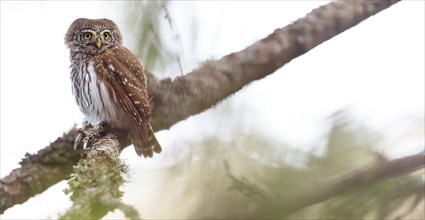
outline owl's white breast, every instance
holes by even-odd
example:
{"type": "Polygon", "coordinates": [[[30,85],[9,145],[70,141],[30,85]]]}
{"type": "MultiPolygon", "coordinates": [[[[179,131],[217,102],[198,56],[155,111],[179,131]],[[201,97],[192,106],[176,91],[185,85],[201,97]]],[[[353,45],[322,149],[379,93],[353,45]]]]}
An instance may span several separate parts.
{"type": "Polygon", "coordinates": [[[83,60],[82,64],[74,77],[71,77],[73,81],[73,93],[76,99],[80,109],[85,115],[87,120],[90,124],[95,125],[101,122],[105,122],[114,127],[121,128],[125,126],[121,122],[126,120],[118,120],[125,115],[121,113],[120,108],[117,108],[119,104],[114,101],[107,88],[105,82],[97,77],[95,70],[93,61],[84,62],[83,60]],[[78,90],[76,86],[80,86],[78,90]]]}

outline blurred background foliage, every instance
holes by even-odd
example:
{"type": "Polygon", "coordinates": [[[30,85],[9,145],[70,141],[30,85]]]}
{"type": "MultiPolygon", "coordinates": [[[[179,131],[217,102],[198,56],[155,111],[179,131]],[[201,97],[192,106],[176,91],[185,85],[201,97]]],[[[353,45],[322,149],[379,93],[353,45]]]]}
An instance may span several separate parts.
{"type": "Polygon", "coordinates": [[[176,64],[181,74],[183,73],[181,61],[181,53],[182,55],[180,36],[174,24],[168,9],[170,1],[128,1],[127,20],[128,26],[132,28],[128,29],[133,33],[136,51],[134,52],[140,57],[142,57],[145,65],[149,70],[157,70],[156,73],[164,71],[166,67],[175,67],[176,64]],[[166,46],[166,42],[171,39],[173,46],[166,46]],[[166,36],[170,36],[171,38],[167,40],[166,36]],[[168,34],[164,37],[164,32],[168,34]]]}
{"type": "MultiPolygon", "coordinates": [[[[166,200],[172,200],[171,204],[186,211],[186,217],[193,219],[206,218],[210,219],[247,218],[256,218],[263,208],[265,200],[256,194],[257,190],[264,190],[269,194],[280,196],[289,195],[306,187],[313,187],[316,183],[348,173],[371,164],[380,159],[370,151],[379,141],[379,134],[363,128],[351,121],[346,115],[335,117],[330,118],[331,132],[325,138],[328,142],[324,147],[324,153],[319,155],[309,152],[302,152],[254,133],[239,133],[228,141],[224,141],[212,136],[198,142],[184,143],[189,149],[186,154],[172,165],[159,171],[163,176],[161,188],[166,189],[160,196],[166,200]],[[226,174],[226,163],[232,174],[245,184],[236,183],[226,174]],[[254,189],[246,188],[254,185],[254,189]]],[[[281,217],[284,219],[423,219],[424,211],[424,187],[423,170],[411,174],[383,181],[377,184],[365,187],[312,206],[281,217]]],[[[234,116],[222,115],[230,121],[234,116]]],[[[280,213],[279,209],[266,211],[280,213]]],[[[171,207],[170,212],[174,213],[171,207]]]]}
{"type": "MultiPolygon", "coordinates": [[[[228,171],[247,184],[277,195],[285,195],[307,186],[351,171],[371,164],[385,156],[385,152],[378,152],[376,147],[387,142],[380,132],[372,130],[350,118],[349,110],[345,109],[330,115],[324,120],[329,132],[322,137],[323,143],[318,143],[312,151],[298,150],[296,146],[291,146],[272,139],[255,130],[245,129],[244,121],[239,116],[241,109],[228,99],[215,108],[209,119],[210,123],[231,122],[233,125],[231,134],[225,137],[219,132],[215,135],[211,135],[183,143],[167,167],[155,171],[157,175],[161,176],[158,187],[163,190],[155,195],[160,198],[161,213],[158,217],[173,216],[177,218],[251,218],[260,209],[264,201],[253,193],[237,184],[228,176],[228,171]]],[[[387,180],[334,198],[287,215],[281,218],[297,219],[424,219],[424,175],[422,170],[411,174],[387,180]]],[[[193,47],[193,45],[181,45],[181,35],[174,25],[173,21],[174,17],[169,13],[170,1],[129,1],[127,19],[135,38],[137,53],[143,60],[147,68],[158,74],[168,69],[179,70],[183,73],[181,62],[181,51],[183,47],[193,47]],[[171,38],[173,43],[165,43],[164,39],[171,38]]],[[[421,138],[423,127],[423,118],[417,119],[419,126],[410,131],[421,138]]],[[[215,129],[225,129],[226,124],[222,123],[215,129]]],[[[196,60],[196,57],[186,58],[196,60]]]]}

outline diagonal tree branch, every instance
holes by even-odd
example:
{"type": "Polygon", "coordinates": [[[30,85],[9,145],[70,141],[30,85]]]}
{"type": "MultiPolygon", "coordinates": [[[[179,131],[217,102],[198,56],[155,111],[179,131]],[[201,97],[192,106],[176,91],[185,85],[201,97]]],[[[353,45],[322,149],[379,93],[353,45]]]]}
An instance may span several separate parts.
{"type": "Polygon", "coordinates": [[[344,175],[318,183],[312,184],[294,192],[279,196],[276,193],[270,192],[257,186],[237,178],[230,172],[229,168],[226,168],[227,174],[232,179],[232,189],[240,190],[249,196],[263,198],[263,203],[253,215],[258,218],[280,219],[284,216],[314,204],[322,202],[332,198],[361,188],[370,186],[386,179],[407,174],[425,167],[425,151],[417,154],[387,161],[379,161],[369,166],[352,171],[344,175]]]}
{"type": "MultiPolygon", "coordinates": [[[[321,202],[322,202],[334,197],[360,188],[369,186],[389,178],[409,173],[421,169],[425,166],[425,155],[423,152],[411,156],[387,161],[380,161],[373,165],[350,172],[344,175],[315,185],[315,186],[306,188],[290,196],[289,195],[284,199],[280,201],[280,209],[281,213],[274,213],[277,214],[285,214],[293,212],[305,207],[321,202]]],[[[266,213],[263,209],[259,214],[264,217],[266,213]]]]}
{"type": "MultiPolygon", "coordinates": [[[[356,25],[365,19],[385,9],[398,2],[399,0],[366,0],[362,1],[341,1],[333,2],[314,10],[306,16],[283,28],[275,30],[272,34],[241,51],[230,54],[216,61],[207,62],[197,69],[183,76],[172,79],[165,79],[157,81],[150,75],[148,83],[149,94],[153,99],[152,124],[155,131],[167,129],[176,123],[201,112],[213,106],[223,99],[236,92],[251,82],[262,78],[272,73],[293,59],[307,52],[323,42],[356,25]]],[[[59,181],[68,178],[74,164],[80,159],[79,153],[73,151],[73,142],[77,134],[76,129],[73,128],[61,138],[59,138],[49,146],[32,155],[27,155],[21,163],[21,167],[14,170],[7,176],[2,178],[0,182],[0,213],[16,204],[21,204],[31,197],[42,192],[59,181]]]]}
{"type": "Polygon", "coordinates": [[[77,163],[80,158],[79,152],[73,150],[73,144],[77,133],[77,129],[72,129],[68,132],[43,149],[39,150],[36,154],[27,154],[24,159],[20,162],[21,167],[13,170],[10,174],[4,177],[0,181],[0,213],[2,213],[8,208],[16,204],[21,204],[33,196],[44,191],[46,189],[62,180],[69,178],[69,176],[73,169],[73,165],[77,163]]]}
{"type": "Polygon", "coordinates": [[[155,108],[152,113],[154,118],[153,127],[158,130],[168,129],[174,124],[191,116],[199,113],[213,106],[220,101],[236,92],[251,82],[263,78],[272,73],[293,59],[307,52],[320,44],[354,26],[369,17],[385,9],[398,2],[398,0],[365,0],[363,1],[339,1],[330,3],[312,11],[304,17],[283,28],[277,29],[267,37],[240,51],[225,56],[219,60],[206,62],[199,68],[183,76],[178,77],[173,80],[167,79],[150,84],[149,94],[154,97],[155,108]]]}

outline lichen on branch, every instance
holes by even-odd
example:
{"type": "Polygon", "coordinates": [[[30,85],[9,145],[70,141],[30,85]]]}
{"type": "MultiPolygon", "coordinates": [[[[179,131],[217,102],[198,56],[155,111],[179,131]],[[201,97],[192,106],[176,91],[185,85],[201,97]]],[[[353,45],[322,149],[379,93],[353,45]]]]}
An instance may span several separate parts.
{"type": "Polygon", "coordinates": [[[127,173],[128,169],[127,165],[119,158],[126,135],[120,131],[110,129],[103,135],[99,135],[96,127],[83,131],[93,144],[88,146],[82,158],[74,168],[69,181],[68,182],[69,188],[65,190],[66,193],[71,194],[70,198],[73,202],[72,206],[60,216],[60,219],[97,219],[102,217],[114,209],[118,209],[124,212],[125,216],[131,219],[140,219],[139,214],[134,208],[121,202],[121,198],[123,194],[119,187],[127,181],[123,178],[127,173]],[[93,132],[97,135],[92,135],[93,132]]]}

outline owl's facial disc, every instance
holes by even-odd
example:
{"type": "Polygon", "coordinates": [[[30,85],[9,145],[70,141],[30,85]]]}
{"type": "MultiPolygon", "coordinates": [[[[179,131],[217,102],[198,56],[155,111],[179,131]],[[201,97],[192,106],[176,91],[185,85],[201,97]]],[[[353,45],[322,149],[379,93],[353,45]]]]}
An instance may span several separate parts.
{"type": "Polygon", "coordinates": [[[116,24],[112,21],[108,19],[93,19],[79,18],[74,21],[70,26],[65,36],[65,43],[69,48],[73,52],[82,52],[88,54],[94,55],[102,53],[110,49],[116,48],[122,46],[122,37],[118,28],[116,24]]]}
{"type": "Polygon", "coordinates": [[[94,31],[92,30],[83,30],[80,36],[81,36],[80,39],[84,42],[86,47],[90,47],[97,50],[101,51],[105,48],[107,48],[111,45],[112,37],[109,31],[109,30],[94,31]]]}

